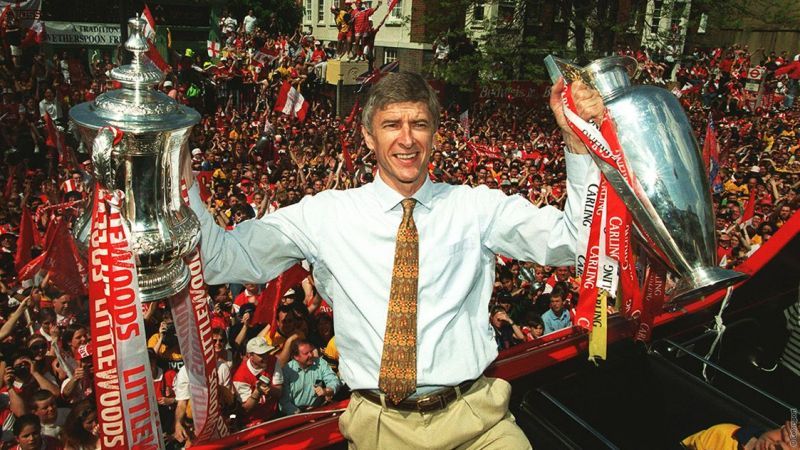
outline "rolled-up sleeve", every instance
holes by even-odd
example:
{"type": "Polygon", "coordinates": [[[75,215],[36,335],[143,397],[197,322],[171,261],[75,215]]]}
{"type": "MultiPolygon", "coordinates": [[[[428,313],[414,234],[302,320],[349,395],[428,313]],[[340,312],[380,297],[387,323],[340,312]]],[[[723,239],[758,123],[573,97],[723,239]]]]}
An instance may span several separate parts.
{"type": "Polygon", "coordinates": [[[475,190],[479,198],[474,207],[480,208],[481,228],[483,245],[495,253],[521,260],[531,261],[551,265],[568,265],[574,262],[575,246],[584,198],[586,176],[591,163],[590,155],[565,154],[568,175],[567,182],[567,200],[563,211],[551,206],[538,208],[519,195],[506,196],[502,191],[479,188],[475,190]]]}
{"type": "Polygon", "coordinates": [[[316,253],[316,249],[305,227],[307,212],[315,206],[310,204],[307,198],[297,204],[283,208],[258,220],[254,219],[240,223],[232,230],[225,230],[218,226],[206,208],[199,194],[196,182],[189,191],[190,206],[197,216],[201,225],[201,237],[200,244],[206,281],[210,284],[235,283],[264,283],[274,278],[300,260],[306,259],[313,263],[316,253]]]}

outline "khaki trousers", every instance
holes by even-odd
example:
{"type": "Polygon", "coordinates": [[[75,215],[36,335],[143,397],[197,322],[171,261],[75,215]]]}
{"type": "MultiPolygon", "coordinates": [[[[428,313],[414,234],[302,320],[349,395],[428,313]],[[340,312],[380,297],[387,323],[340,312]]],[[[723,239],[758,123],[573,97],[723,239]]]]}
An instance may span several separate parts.
{"type": "Polygon", "coordinates": [[[382,406],[365,399],[358,392],[353,393],[348,407],[341,417],[339,422],[340,430],[349,443],[350,450],[394,449],[531,449],[531,445],[508,409],[511,387],[509,383],[501,379],[480,377],[467,392],[463,394],[444,409],[427,413],[400,411],[382,406]]]}

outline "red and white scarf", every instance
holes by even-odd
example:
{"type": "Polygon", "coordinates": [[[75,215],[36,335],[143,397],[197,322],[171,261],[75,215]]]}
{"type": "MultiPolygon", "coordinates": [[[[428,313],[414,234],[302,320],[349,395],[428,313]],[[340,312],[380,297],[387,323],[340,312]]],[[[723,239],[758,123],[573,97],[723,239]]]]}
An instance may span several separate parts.
{"type": "MultiPolygon", "coordinates": [[[[117,191],[109,191],[98,183],[95,187],[89,255],[90,276],[89,280],[91,333],[93,346],[94,382],[100,431],[100,444],[102,449],[163,449],[164,445],[148,356],[146,338],[134,256],[129,241],[130,233],[121,213],[123,194],[117,191]]],[[[121,131],[111,128],[117,144],[121,138],[121,131]]]]}

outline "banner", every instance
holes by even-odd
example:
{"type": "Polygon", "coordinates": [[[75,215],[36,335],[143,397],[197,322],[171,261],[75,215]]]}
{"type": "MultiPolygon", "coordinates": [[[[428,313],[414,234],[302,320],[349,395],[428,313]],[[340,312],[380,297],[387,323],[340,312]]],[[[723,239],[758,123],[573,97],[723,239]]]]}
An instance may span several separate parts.
{"type": "Polygon", "coordinates": [[[121,33],[119,24],[107,23],[100,24],[96,23],[64,22],[52,21],[48,21],[46,25],[46,42],[51,44],[70,45],[79,45],[116,46],[120,45],[120,39],[121,33]]]}
{"type": "Polygon", "coordinates": [[[472,142],[467,142],[467,149],[473,151],[477,156],[482,157],[493,159],[502,159],[502,155],[500,151],[499,147],[494,146],[494,147],[484,144],[480,144],[472,142]]]}
{"type": "Polygon", "coordinates": [[[41,12],[42,0],[34,0],[16,1],[0,0],[0,10],[4,9],[7,5],[10,6],[19,22],[20,30],[25,30],[31,27],[34,21],[41,18],[41,12]]]}
{"type": "MultiPolygon", "coordinates": [[[[190,274],[189,286],[182,292],[172,296],[169,300],[179,344],[189,379],[192,412],[195,434],[194,442],[198,443],[227,436],[228,430],[220,406],[216,360],[216,356],[211,338],[211,312],[209,308],[209,300],[203,275],[202,262],[198,248],[184,259],[190,274]]],[[[189,204],[188,191],[182,182],[181,193],[184,201],[189,204]]]]}
{"type": "MultiPolygon", "coordinates": [[[[139,293],[135,256],[131,250],[129,229],[121,214],[121,208],[124,197],[120,191],[109,192],[97,182],[95,189],[89,256],[90,270],[91,335],[94,348],[95,388],[102,449],[163,449],[164,445],[151,368],[149,363],[142,305],[139,293]]],[[[121,131],[110,129],[117,139],[121,136],[121,131]]],[[[102,128],[99,133],[110,131],[102,128]]]]}
{"type": "Polygon", "coordinates": [[[186,290],[170,298],[170,305],[180,348],[189,380],[192,414],[195,432],[194,442],[198,443],[226,436],[228,432],[220,407],[216,360],[216,356],[211,338],[211,314],[208,303],[208,296],[202,272],[202,262],[197,249],[185,259],[190,272],[190,283],[186,290]]]}

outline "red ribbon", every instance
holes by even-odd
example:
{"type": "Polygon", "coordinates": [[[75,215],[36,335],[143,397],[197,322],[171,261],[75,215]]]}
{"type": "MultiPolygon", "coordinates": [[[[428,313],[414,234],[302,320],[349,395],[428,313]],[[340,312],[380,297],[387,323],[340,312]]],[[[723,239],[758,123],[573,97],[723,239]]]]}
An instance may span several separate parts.
{"type": "MultiPolygon", "coordinates": [[[[602,171],[597,200],[594,207],[578,304],[576,311],[576,323],[586,329],[591,331],[595,302],[601,287],[613,292],[613,282],[609,285],[608,274],[611,269],[603,261],[613,260],[617,264],[621,285],[622,313],[629,318],[637,318],[641,312],[641,294],[636,276],[634,256],[631,248],[632,218],[625,204],[614,190],[609,188],[609,183],[602,171]]],[[[562,101],[569,126],[594,154],[617,170],[632,187],[636,185],[635,178],[629,170],[612,122],[606,110],[599,129],[600,137],[595,131],[594,127],[580,118],[571,95],[571,84],[562,93],[562,101]]],[[[609,294],[616,295],[616,291],[609,294]]]]}

